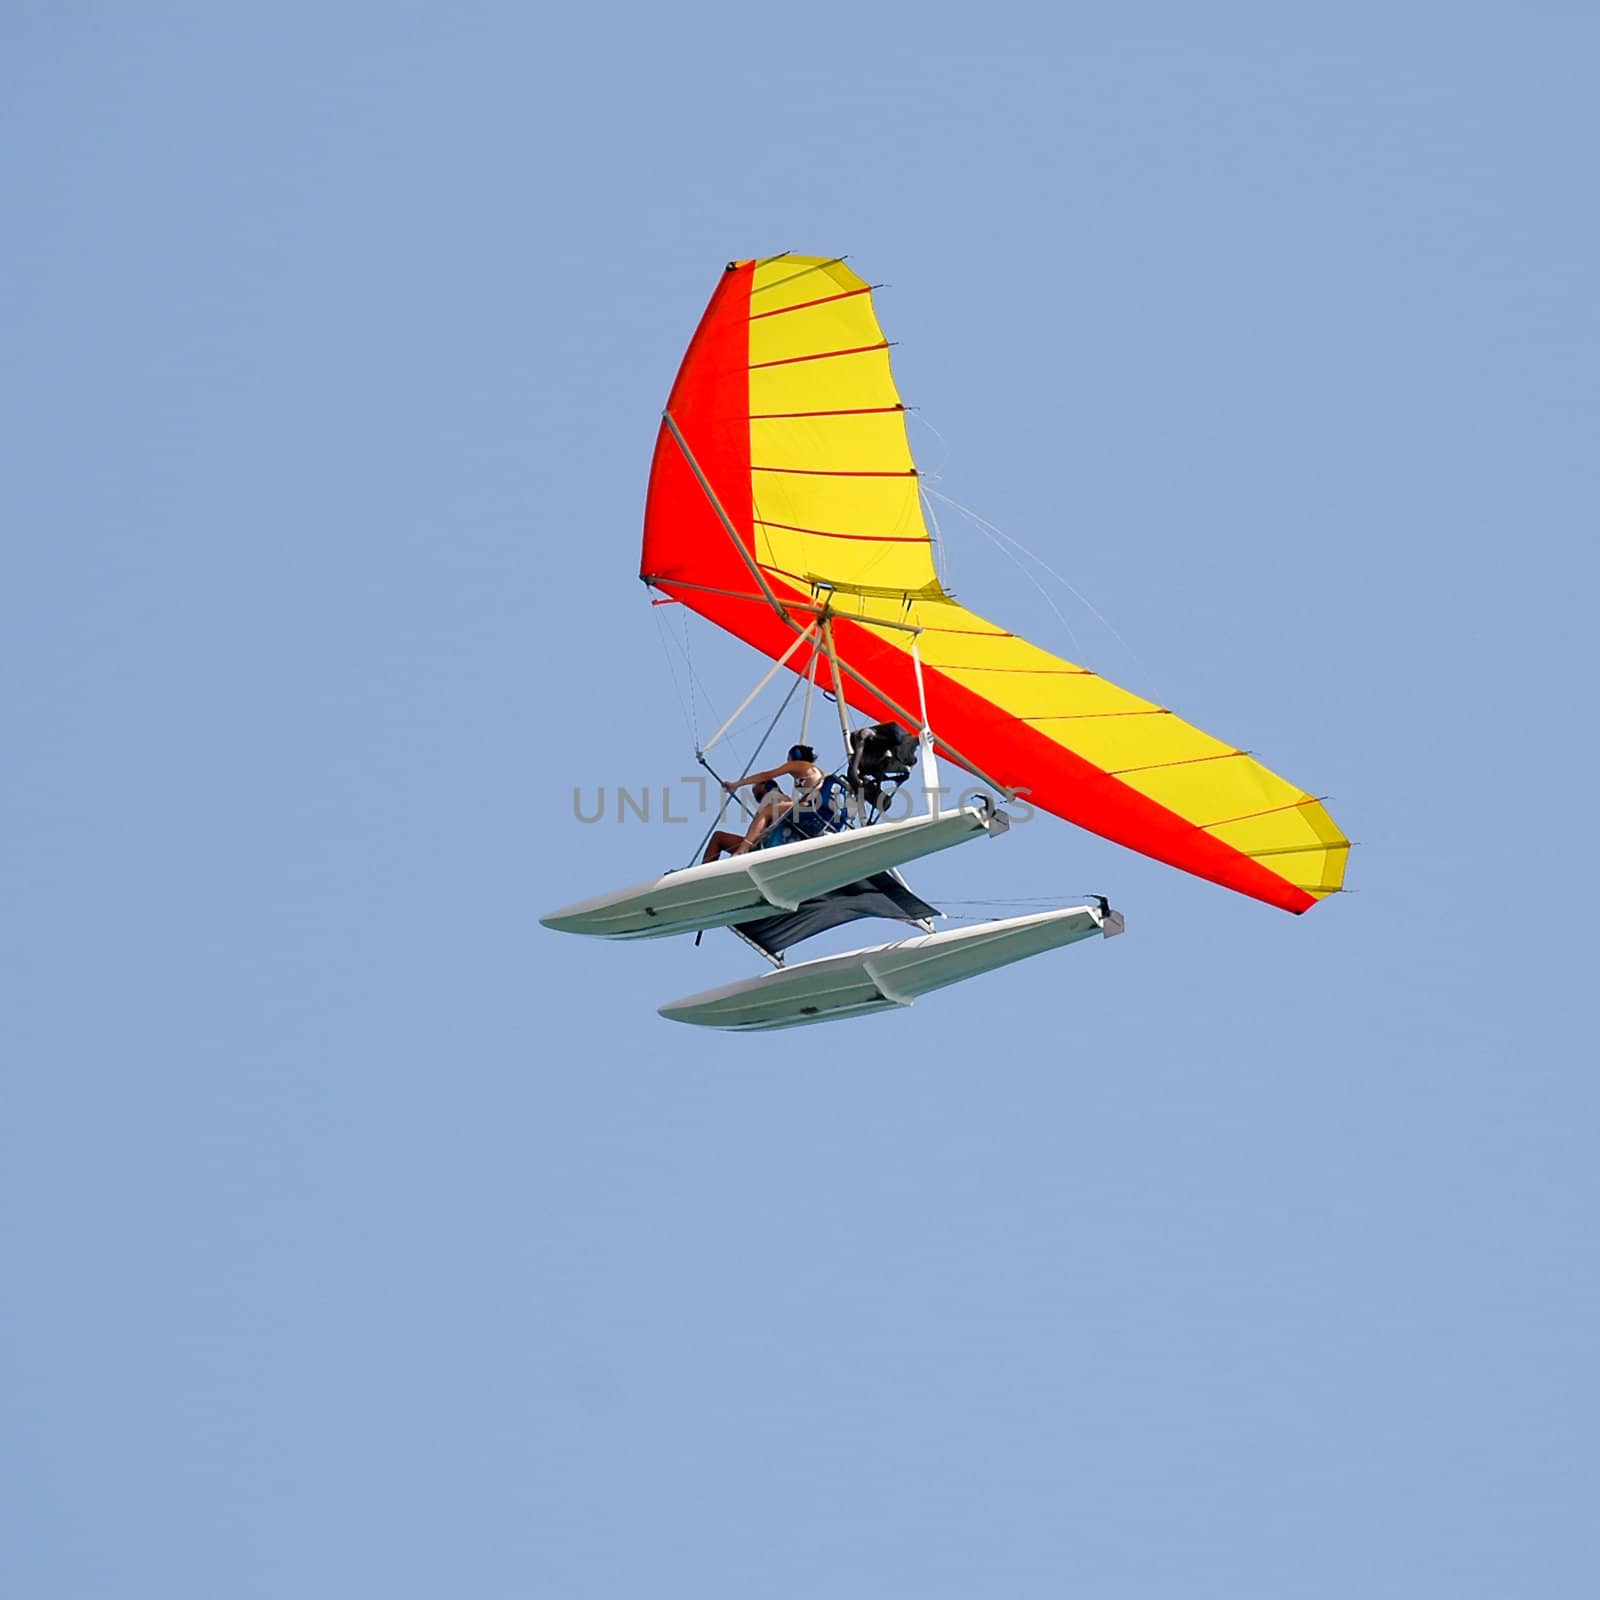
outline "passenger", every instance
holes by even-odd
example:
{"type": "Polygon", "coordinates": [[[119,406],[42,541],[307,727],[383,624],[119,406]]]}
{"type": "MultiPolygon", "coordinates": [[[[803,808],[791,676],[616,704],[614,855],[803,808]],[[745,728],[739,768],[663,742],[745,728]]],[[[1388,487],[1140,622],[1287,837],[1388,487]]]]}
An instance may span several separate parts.
{"type": "MultiPolygon", "coordinates": [[[[775,780],[765,779],[755,783],[752,794],[757,803],[756,820],[761,821],[764,817],[763,828],[776,820],[775,809],[780,806],[787,806],[788,802],[775,780]]],[[[702,864],[717,860],[724,854],[738,853],[746,835],[719,829],[711,835],[702,858],[702,864]]]]}

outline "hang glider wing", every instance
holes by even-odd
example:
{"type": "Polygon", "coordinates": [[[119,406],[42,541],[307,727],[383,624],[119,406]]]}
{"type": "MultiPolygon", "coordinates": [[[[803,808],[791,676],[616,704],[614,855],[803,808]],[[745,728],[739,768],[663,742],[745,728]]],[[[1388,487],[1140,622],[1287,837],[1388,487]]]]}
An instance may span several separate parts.
{"type": "MultiPolygon", "coordinates": [[[[944,591],[937,575],[900,401],[869,286],[840,260],[790,256],[730,264],[716,287],[672,389],[652,463],[640,573],[649,583],[776,659],[825,610],[851,703],[870,718],[913,724],[918,699],[912,640],[920,651],[930,725],[954,761],[1079,826],[1184,871],[1289,911],[1301,912],[1341,887],[1349,844],[1320,802],[1233,746],[965,608],[944,591]]],[[[791,670],[808,671],[812,646],[790,656],[791,670]]]]}

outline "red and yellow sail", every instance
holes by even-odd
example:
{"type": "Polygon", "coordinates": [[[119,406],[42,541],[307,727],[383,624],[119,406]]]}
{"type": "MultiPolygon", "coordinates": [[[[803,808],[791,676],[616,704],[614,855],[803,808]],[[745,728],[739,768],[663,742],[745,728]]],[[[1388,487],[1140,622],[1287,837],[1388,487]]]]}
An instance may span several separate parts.
{"type": "MultiPolygon", "coordinates": [[[[920,651],[930,725],[954,758],[1072,823],[1192,874],[1297,913],[1340,888],[1349,845],[1320,802],[1237,749],[1080,666],[1055,656],[958,604],[938,581],[900,401],[869,286],[840,260],[789,256],[729,265],[698,327],[672,390],[653,461],[645,521],[641,575],[653,585],[776,659],[827,602],[837,654],[874,688],[851,681],[848,698],[866,716],[901,721],[918,703],[912,640],[920,651]]],[[[809,645],[789,660],[798,672],[809,668],[809,645]]]]}

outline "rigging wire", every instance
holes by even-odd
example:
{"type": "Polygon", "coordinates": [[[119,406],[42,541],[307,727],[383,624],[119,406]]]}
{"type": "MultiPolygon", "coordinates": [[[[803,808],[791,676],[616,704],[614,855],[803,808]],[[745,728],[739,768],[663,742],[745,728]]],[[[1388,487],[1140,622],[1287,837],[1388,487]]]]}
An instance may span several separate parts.
{"type": "Polygon", "coordinates": [[[1140,659],[1109,620],[1056,569],[1021,542],[978,513],[932,486],[941,479],[950,451],[944,434],[920,411],[908,407],[908,411],[938,442],[942,453],[936,467],[918,474],[918,491],[933,530],[941,585],[948,590],[953,589],[950,542],[945,536],[933,504],[935,498],[973,522],[1023,572],[1060,621],[1070,640],[1075,653],[1082,654],[1082,647],[1069,620],[1054,599],[1018,559],[1019,555],[1036,564],[1091,614],[1136,662],[1140,659]]]}
{"type": "Polygon", "coordinates": [[[695,669],[689,624],[689,608],[685,605],[682,609],[682,647],[691,687],[690,698],[694,723],[692,731],[694,747],[699,749],[700,739],[698,731],[698,704],[693,693],[698,691],[712,715],[716,715],[716,703],[700,679],[695,669]]]}
{"type": "Polygon", "coordinates": [[[668,625],[657,607],[652,607],[662,648],[666,661],[675,697],[678,701],[685,724],[696,745],[692,699],[686,699],[678,679],[677,671],[672,659],[672,651],[667,632],[668,625]]]}
{"type": "Polygon", "coordinates": [[[952,572],[950,558],[950,545],[944,535],[931,499],[919,482],[919,496],[933,529],[933,540],[936,558],[935,566],[940,585],[947,593],[953,592],[952,572]]]}
{"type": "Polygon", "coordinates": [[[970,898],[942,898],[945,904],[957,905],[997,906],[1016,905],[1042,905],[1048,907],[1056,907],[1073,898],[1069,895],[1041,895],[1013,897],[989,896],[970,898]]]}
{"type": "MultiPolygon", "coordinates": [[[[656,616],[669,670],[693,748],[698,750],[700,746],[698,727],[698,703],[703,700],[712,717],[717,715],[717,705],[695,668],[688,617],[688,607],[683,607],[681,641],[672,637],[663,617],[656,616]],[[686,699],[679,685],[672,657],[673,647],[682,656],[690,688],[686,699]]],[[[742,740],[735,739],[733,729],[724,735],[737,757],[742,740]]]]}
{"type": "Polygon", "coordinates": [[[1001,540],[998,529],[976,514],[929,487],[923,489],[930,514],[932,514],[931,499],[937,496],[958,511],[969,516],[1000,553],[1012,562],[1051,609],[1067,634],[1075,659],[1082,660],[1084,654],[1081,643],[1067,616],[1037,578],[1001,540]]]}
{"type": "MultiPolygon", "coordinates": [[[[761,752],[804,681],[803,677],[795,676],[778,709],[738,775],[741,781],[748,776],[761,752]]],[[[703,852],[713,833],[717,831],[726,812],[728,798],[737,798],[747,815],[753,816],[754,812],[740,796],[729,796],[724,789],[716,817],[689,858],[688,865],[694,865],[703,852]]],[[[696,744],[697,760],[721,785],[723,780],[707,760],[696,744]]]]}
{"type": "Polygon", "coordinates": [[[691,722],[691,736],[697,749],[699,744],[697,707],[694,696],[696,677],[694,672],[688,625],[688,607],[680,607],[680,614],[682,637],[682,648],[690,686],[689,698],[691,722]]]}
{"type": "Polygon", "coordinates": [[[936,466],[930,470],[924,471],[919,470],[919,476],[936,480],[941,478],[950,455],[950,447],[945,437],[935,425],[916,407],[906,407],[907,415],[913,417],[931,433],[938,442],[942,453],[936,466]]]}
{"type": "Polygon", "coordinates": [[[799,738],[801,743],[807,743],[811,712],[815,690],[818,664],[821,657],[813,643],[809,665],[806,675],[806,696],[803,705],[801,726],[799,738]]]}
{"type": "MultiPolygon", "coordinates": [[[[1135,661],[1140,661],[1138,655],[1104,614],[1052,566],[1021,542],[973,510],[926,483],[922,488],[924,493],[937,499],[968,518],[1003,549],[1007,546],[1033,562],[1058,583],[1093,616],[1135,661]]],[[[1071,625],[1034,578],[1035,584],[1072,635],[1071,625]]],[[[1007,554],[1021,567],[1016,555],[1007,549],[1007,554]]]]}

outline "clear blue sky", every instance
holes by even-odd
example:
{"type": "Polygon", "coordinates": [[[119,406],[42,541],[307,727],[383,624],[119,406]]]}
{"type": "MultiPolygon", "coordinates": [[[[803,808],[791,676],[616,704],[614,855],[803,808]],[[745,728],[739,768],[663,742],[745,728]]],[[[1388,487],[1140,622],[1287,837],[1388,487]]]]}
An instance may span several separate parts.
{"type": "MultiPolygon", "coordinates": [[[[1593,739],[1600,21],[1573,0],[1525,5],[721,8],[11,4],[0,24],[0,192],[4,213],[0,1202],[0,1591],[23,1600],[494,1596],[1584,1597],[1597,1593],[1593,739]],[[1108,891],[1130,929],[875,1020],[750,1043],[658,1022],[656,1003],[754,970],[732,939],[616,949],[544,933],[538,913],[681,858],[690,829],[574,823],[573,786],[673,780],[690,744],[634,562],[655,414],[723,261],[782,250],[844,252],[875,281],[929,472],[1068,576],[1117,629],[1069,610],[1082,657],[1323,792],[1357,841],[1350,895],[1293,920],[1046,822],[926,865],[913,881],[931,897],[1108,891]]],[[[1071,655],[1056,618],[981,537],[952,533],[960,596],[1071,655]]],[[[697,659],[728,706],[757,663],[700,641],[697,659]]]]}

